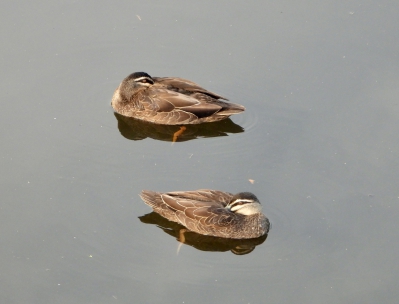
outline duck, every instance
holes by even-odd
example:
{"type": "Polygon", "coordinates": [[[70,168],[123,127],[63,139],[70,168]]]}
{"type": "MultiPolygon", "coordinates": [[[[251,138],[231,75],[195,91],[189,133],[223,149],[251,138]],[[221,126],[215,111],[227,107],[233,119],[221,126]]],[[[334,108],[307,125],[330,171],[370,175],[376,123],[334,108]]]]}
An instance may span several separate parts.
{"type": "Polygon", "coordinates": [[[242,192],[235,194],[216,190],[206,189],[201,189],[193,191],[157,192],[149,190],[143,190],[140,195],[141,199],[157,213],[169,220],[180,224],[184,226],[189,230],[200,234],[218,237],[236,239],[249,239],[261,237],[268,233],[270,228],[270,221],[262,212],[262,207],[258,199],[253,193],[247,192],[242,192]]]}
{"type": "Polygon", "coordinates": [[[228,99],[205,89],[193,82],[182,78],[172,77],[152,77],[148,74],[144,72],[134,72],[122,80],[122,81],[114,93],[111,102],[114,111],[122,115],[157,124],[168,125],[179,125],[198,124],[223,120],[234,114],[237,114],[245,111],[245,107],[241,105],[227,102],[228,99]]]}

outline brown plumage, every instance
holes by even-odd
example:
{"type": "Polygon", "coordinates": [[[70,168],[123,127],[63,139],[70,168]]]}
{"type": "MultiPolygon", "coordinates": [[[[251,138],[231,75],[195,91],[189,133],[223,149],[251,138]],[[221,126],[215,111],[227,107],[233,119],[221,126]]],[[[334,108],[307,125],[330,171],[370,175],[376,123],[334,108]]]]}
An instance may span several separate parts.
{"type": "Polygon", "coordinates": [[[256,238],[268,233],[270,226],[270,222],[261,211],[261,206],[259,201],[253,193],[246,192],[242,192],[235,195],[227,192],[205,189],[201,189],[194,191],[161,193],[145,190],[140,195],[144,202],[153,208],[153,210],[169,220],[179,223],[186,227],[190,230],[201,234],[227,238],[244,239],[256,238]]]}
{"type": "Polygon", "coordinates": [[[135,72],[125,78],[115,91],[112,99],[111,104],[115,111],[122,115],[158,124],[174,125],[195,124],[218,121],[229,117],[230,115],[237,114],[245,110],[243,106],[222,101],[227,99],[219,95],[209,91],[190,81],[182,78],[168,77],[152,77],[146,73],[142,72],[135,72]]]}

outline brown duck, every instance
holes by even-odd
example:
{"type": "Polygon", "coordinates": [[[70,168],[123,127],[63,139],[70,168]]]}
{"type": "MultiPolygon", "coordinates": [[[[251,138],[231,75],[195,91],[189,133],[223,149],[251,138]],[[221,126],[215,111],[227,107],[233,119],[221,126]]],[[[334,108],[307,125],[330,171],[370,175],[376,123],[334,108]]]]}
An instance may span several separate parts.
{"type": "Polygon", "coordinates": [[[158,213],[167,219],[181,224],[190,230],[205,235],[236,239],[244,239],[257,238],[268,233],[270,226],[270,222],[262,212],[260,202],[254,194],[247,192],[242,192],[234,195],[230,193],[215,190],[201,189],[201,190],[181,192],[171,192],[163,193],[143,190],[140,196],[146,204],[152,207],[154,211],[158,213]]]}
{"type": "Polygon", "coordinates": [[[209,91],[190,81],[182,78],[168,77],[152,77],[144,72],[136,72],[126,77],[117,88],[112,98],[111,104],[114,110],[121,115],[138,119],[158,124],[173,125],[196,124],[218,121],[225,119],[234,114],[237,114],[245,110],[243,106],[222,101],[227,99],[219,95],[209,91]]]}

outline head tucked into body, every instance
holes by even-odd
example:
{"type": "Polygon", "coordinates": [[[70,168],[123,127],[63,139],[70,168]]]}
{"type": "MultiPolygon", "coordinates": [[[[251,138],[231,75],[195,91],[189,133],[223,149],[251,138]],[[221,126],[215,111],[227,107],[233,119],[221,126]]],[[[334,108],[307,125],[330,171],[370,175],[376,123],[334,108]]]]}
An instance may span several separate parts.
{"type": "Polygon", "coordinates": [[[206,122],[213,122],[223,120],[234,114],[238,114],[246,109],[242,106],[237,104],[225,102],[226,98],[205,89],[193,82],[182,78],[174,77],[152,77],[148,74],[144,72],[135,72],[124,78],[113,94],[111,104],[115,111],[122,115],[158,124],[173,125],[198,124],[206,122]]]}
{"type": "Polygon", "coordinates": [[[256,238],[268,233],[270,226],[270,222],[262,212],[260,202],[254,194],[247,192],[241,192],[234,195],[230,193],[216,190],[206,189],[201,189],[193,191],[158,192],[143,190],[140,196],[153,210],[169,220],[179,223],[190,230],[201,234],[227,238],[243,239],[256,238]]]}
{"type": "Polygon", "coordinates": [[[135,72],[126,77],[122,82],[120,86],[120,90],[121,92],[133,94],[137,92],[140,88],[145,89],[153,85],[154,81],[151,76],[144,72],[135,72]]]}
{"type": "Polygon", "coordinates": [[[227,209],[233,212],[245,215],[250,215],[258,213],[261,213],[262,209],[262,207],[259,201],[255,195],[249,192],[242,192],[234,195],[229,203],[227,204],[226,209],[227,209]]]}

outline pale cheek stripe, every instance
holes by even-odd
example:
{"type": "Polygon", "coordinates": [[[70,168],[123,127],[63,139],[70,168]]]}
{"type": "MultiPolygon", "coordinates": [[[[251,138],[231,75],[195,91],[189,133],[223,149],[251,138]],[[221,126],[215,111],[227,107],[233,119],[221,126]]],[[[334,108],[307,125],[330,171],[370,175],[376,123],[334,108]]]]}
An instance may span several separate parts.
{"type": "Polygon", "coordinates": [[[228,204],[227,207],[229,206],[231,208],[233,206],[237,205],[241,205],[245,203],[252,203],[253,201],[254,200],[242,199],[239,199],[235,200],[235,201],[228,204]]]}
{"type": "Polygon", "coordinates": [[[242,208],[244,206],[240,205],[239,206],[235,206],[229,210],[233,211],[231,212],[234,212],[242,208]]]}
{"type": "Polygon", "coordinates": [[[253,202],[253,200],[247,199],[238,199],[233,202],[231,203],[233,204],[237,202],[253,202]]]}
{"type": "Polygon", "coordinates": [[[145,79],[149,81],[149,82],[153,84],[155,82],[153,80],[147,77],[140,77],[136,79],[133,80],[136,82],[140,82],[140,81],[145,79]]]}

